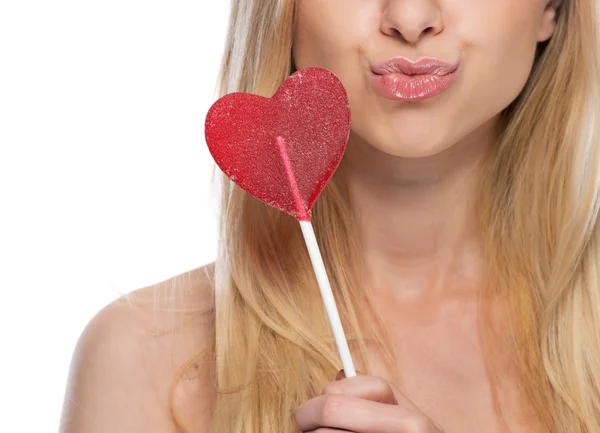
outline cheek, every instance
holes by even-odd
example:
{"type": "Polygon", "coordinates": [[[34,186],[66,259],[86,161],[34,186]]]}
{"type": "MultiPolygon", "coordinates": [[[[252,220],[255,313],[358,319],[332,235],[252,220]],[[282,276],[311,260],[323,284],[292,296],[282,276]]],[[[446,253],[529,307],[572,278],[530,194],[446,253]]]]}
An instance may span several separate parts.
{"type": "MultiPolygon", "coordinates": [[[[522,5],[495,10],[493,15],[487,12],[478,20],[472,20],[469,26],[463,26],[464,32],[460,39],[464,42],[465,65],[464,94],[469,98],[464,100],[470,111],[489,118],[506,108],[518,95],[525,85],[531,72],[537,43],[536,35],[538,31],[531,6],[525,8],[523,4],[532,3],[524,0],[518,0],[522,5]]],[[[503,2],[511,6],[515,1],[503,2]]]]}
{"type": "Polygon", "coordinates": [[[376,19],[375,10],[375,2],[370,2],[371,6],[365,7],[364,0],[300,0],[298,4],[298,10],[293,49],[294,57],[298,69],[311,66],[321,66],[331,70],[343,79],[344,73],[350,69],[355,68],[358,60],[358,53],[373,26],[373,20],[376,19]]]}

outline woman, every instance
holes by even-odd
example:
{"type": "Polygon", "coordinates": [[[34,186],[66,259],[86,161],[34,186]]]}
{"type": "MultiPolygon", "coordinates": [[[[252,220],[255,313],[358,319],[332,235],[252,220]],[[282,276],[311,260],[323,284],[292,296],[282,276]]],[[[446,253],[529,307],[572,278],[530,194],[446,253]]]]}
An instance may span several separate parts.
{"type": "Polygon", "coordinates": [[[594,0],[296,0],[234,0],[222,75],[222,93],[241,91],[270,96],[293,70],[317,65],[334,71],[347,88],[352,110],[352,131],[344,161],[314,208],[314,221],[356,365],[363,375],[344,379],[297,223],[288,216],[265,206],[225,180],[220,255],[214,268],[199,269],[154,287],[142,289],[102,311],[84,331],[76,352],[62,426],[63,432],[210,432],[354,432],[359,433],[600,432],[600,230],[597,225],[600,194],[599,162],[600,84],[596,6],[594,0]]]}

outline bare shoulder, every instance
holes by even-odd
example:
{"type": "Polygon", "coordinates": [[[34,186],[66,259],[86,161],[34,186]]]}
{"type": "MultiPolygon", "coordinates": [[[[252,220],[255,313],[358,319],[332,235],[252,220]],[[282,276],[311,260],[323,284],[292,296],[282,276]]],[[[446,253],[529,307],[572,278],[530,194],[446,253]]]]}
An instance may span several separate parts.
{"type": "Polygon", "coordinates": [[[103,433],[121,431],[156,433],[180,432],[177,421],[187,428],[204,430],[209,419],[213,399],[212,372],[209,361],[213,338],[213,265],[187,272],[155,285],[137,290],[119,299],[101,310],[88,324],[80,337],[73,355],[60,429],[60,433],[103,433]]]}

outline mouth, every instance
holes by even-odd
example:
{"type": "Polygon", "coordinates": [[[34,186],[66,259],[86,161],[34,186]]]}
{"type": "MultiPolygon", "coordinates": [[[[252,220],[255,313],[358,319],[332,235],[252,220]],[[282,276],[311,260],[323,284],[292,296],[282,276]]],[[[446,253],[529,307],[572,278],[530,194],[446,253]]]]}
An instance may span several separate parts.
{"type": "Polygon", "coordinates": [[[397,57],[372,64],[372,83],[375,89],[385,98],[397,101],[418,101],[431,98],[447,90],[455,80],[458,68],[458,63],[448,63],[429,57],[425,57],[413,62],[403,57],[397,57]]]}

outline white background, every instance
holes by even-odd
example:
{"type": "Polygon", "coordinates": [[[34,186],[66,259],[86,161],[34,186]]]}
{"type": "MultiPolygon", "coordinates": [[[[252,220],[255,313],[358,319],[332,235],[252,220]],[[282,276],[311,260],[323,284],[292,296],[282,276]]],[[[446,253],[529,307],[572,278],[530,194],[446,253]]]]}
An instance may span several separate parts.
{"type": "Polygon", "coordinates": [[[169,278],[212,261],[216,253],[216,207],[210,184],[214,165],[204,143],[204,118],[216,95],[216,80],[226,32],[230,1],[222,0],[105,0],[92,2],[77,0],[8,0],[0,3],[0,432],[57,431],[71,354],[82,330],[94,313],[122,294],[169,278]]]}

